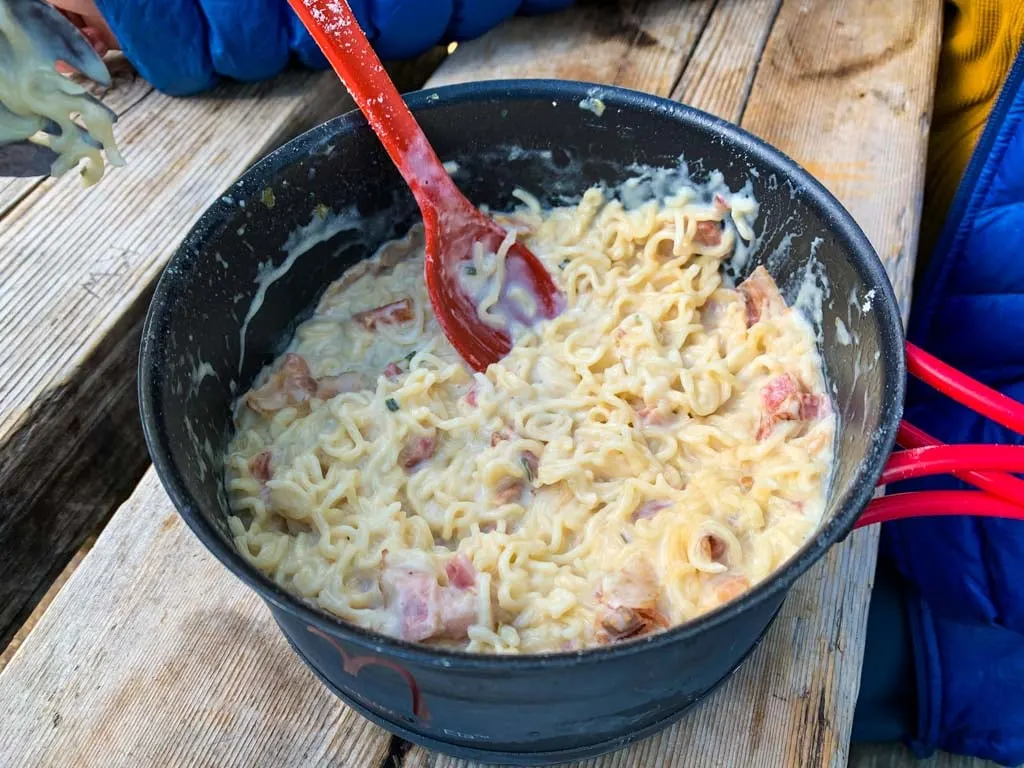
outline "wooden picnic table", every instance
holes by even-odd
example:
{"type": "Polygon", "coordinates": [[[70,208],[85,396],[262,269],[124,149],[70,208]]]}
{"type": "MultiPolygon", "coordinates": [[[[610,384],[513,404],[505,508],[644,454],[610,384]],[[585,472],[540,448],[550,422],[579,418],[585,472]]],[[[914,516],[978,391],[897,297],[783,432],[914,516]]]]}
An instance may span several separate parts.
{"type": "MultiPolygon", "coordinates": [[[[86,192],[72,178],[0,181],[0,650],[0,766],[235,765],[453,766],[462,763],[410,745],[361,719],[327,691],[290,651],[260,600],[208,554],[182,523],[149,467],[136,412],[135,369],[140,326],[155,279],[172,251],[204,208],[259,156],[305,128],[352,106],[332,74],[292,72],[266,84],[225,86],[201,98],[166,98],[121,65],[106,99],[121,116],[116,132],[129,164],[86,192]]],[[[909,305],[941,22],[940,2],[875,0],[624,0],[585,3],[558,15],[517,19],[445,56],[435,53],[394,70],[404,88],[510,77],[553,77],[622,85],[676,99],[739,123],[794,157],[834,192],[860,222],[883,259],[906,313],[909,305]]],[[[878,534],[870,529],[853,534],[797,583],[764,643],[736,675],[677,725],[620,753],[588,762],[595,766],[800,766],[845,764],[859,679],[878,534]]]]}

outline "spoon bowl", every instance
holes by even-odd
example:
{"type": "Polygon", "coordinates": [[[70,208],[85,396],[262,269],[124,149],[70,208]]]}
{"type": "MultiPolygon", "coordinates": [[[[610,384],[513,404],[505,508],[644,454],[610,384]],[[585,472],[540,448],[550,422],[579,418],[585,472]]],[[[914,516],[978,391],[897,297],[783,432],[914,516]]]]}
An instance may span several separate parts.
{"type": "Polygon", "coordinates": [[[497,253],[508,233],[471,203],[457,188],[383,67],[345,0],[288,0],[353,97],[413,193],[423,217],[426,243],[425,278],[432,306],[441,327],[453,347],[474,370],[481,371],[508,354],[512,346],[509,324],[529,325],[556,316],[565,306],[564,299],[543,265],[523,244],[514,241],[505,254],[505,279],[496,308],[500,324],[485,321],[478,311],[474,300],[459,283],[458,272],[460,265],[472,258],[474,247],[482,247],[485,253],[497,253]],[[514,298],[515,294],[532,297],[528,307],[514,298]]]}

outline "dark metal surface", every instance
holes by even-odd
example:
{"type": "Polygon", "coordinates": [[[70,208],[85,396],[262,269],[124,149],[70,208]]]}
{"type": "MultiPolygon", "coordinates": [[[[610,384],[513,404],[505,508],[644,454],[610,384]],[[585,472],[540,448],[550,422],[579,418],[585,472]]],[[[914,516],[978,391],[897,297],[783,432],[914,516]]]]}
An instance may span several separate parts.
{"type": "Polygon", "coordinates": [[[286,344],[297,322],[307,316],[328,283],[417,220],[414,202],[360,115],[351,113],[311,130],[259,163],[204,215],[178,251],[160,280],[146,323],[140,365],[141,415],[154,464],[175,505],[194,532],[221,561],[268,602],[294,648],[341,696],[390,730],[439,750],[533,763],[612,749],[666,724],[713,688],[749,653],[777,611],[792,583],[848,531],[870,496],[893,442],[902,407],[905,370],[899,312],[885,272],[862,232],[832,196],[789,159],[731,124],[681,105],[637,92],[605,87],[596,89],[606,108],[601,117],[578,107],[595,86],[553,81],[472,83],[416,93],[407,98],[442,159],[460,164],[456,180],[472,201],[508,209],[514,187],[529,189],[550,205],[577,197],[593,183],[613,185],[637,174],[636,164],[673,168],[684,155],[695,178],[719,169],[733,189],[748,183],[761,203],[756,254],[743,273],[764,262],[792,302],[813,258],[829,287],[819,327],[822,353],[840,422],[836,463],[824,525],[785,567],[736,601],[685,625],[655,636],[579,653],[502,657],[433,650],[348,626],[286,593],[246,564],[229,541],[220,460],[231,434],[231,403],[286,344]],[[350,216],[351,228],[312,248],[267,290],[262,307],[248,323],[243,357],[239,334],[266,264],[282,265],[287,238],[298,227],[317,224],[323,205],[350,216]],[[838,322],[857,340],[843,344],[838,322]],[[196,376],[205,363],[216,375],[196,376]]]}

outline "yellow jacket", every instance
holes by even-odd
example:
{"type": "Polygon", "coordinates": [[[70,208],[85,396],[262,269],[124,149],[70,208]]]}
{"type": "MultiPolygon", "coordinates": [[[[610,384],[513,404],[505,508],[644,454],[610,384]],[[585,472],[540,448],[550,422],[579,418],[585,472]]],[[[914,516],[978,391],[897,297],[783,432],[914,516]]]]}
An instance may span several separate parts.
{"type": "Polygon", "coordinates": [[[928,156],[928,165],[921,236],[920,261],[925,261],[934,245],[961,178],[1024,38],[1024,0],[946,0],[944,31],[928,156]]]}

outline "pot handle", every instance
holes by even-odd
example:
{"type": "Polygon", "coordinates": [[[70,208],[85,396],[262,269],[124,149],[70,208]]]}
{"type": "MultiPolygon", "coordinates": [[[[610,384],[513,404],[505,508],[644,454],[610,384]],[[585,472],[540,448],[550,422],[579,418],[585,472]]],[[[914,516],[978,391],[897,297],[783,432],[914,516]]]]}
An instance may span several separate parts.
{"type": "MultiPolygon", "coordinates": [[[[996,445],[946,445],[905,421],[901,421],[896,440],[905,450],[892,454],[882,474],[879,485],[924,476],[949,472],[958,478],[977,487],[981,491],[926,491],[895,494],[874,499],[855,523],[855,528],[893,520],[927,516],[966,515],[1024,520],[1024,481],[1006,472],[1024,473],[1024,446],[996,445]]],[[[1020,434],[1024,434],[1024,405],[982,384],[911,344],[906,343],[908,372],[956,401],[1020,434]]]]}

